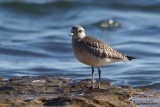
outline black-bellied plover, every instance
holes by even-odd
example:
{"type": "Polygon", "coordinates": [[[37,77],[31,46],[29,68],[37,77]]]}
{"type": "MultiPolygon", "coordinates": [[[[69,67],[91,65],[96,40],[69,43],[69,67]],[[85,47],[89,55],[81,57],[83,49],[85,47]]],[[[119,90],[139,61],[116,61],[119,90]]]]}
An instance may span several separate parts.
{"type": "Polygon", "coordinates": [[[88,36],[85,33],[85,32],[84,28],[78,25],[74,26],[73,26],[71,30],[72,41],[72,45],[75,57],[81,62],[88,65],[92,67],[92,88],[94,88],[94,67],[96,67],[98,68],[99,80],[98,84],[98,88],[100,88],[101,71],[100,68],[101,66],[105,66],[111,64],[111,63],[126,60],[131,60],[136,58],[134,58],[129,56],[123,55],[125,54],[120,53],[113,49],[108,45],[104,42],[94,37],[88,36]]]}

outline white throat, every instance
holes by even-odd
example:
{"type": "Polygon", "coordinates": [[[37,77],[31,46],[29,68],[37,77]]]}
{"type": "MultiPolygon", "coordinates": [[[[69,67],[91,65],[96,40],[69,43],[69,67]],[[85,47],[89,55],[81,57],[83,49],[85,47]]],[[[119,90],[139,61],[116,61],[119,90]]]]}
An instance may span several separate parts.
{"type": "Polygon", "coordinates": [[[77,37],[82,38],[83,38],[87,35],[84,33],[81,34],[77,37]]]}

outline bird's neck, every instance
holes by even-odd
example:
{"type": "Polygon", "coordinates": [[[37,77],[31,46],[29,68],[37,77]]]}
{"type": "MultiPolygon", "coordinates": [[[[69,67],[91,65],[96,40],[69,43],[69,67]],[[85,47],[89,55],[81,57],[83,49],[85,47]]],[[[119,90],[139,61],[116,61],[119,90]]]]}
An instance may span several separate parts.
{"type": "Polygon", "coordinates": [[[72,40],[78,40],[78,41],[84,38],[86,35],[82,35],[80,36],[72,36],[72,40]]]}

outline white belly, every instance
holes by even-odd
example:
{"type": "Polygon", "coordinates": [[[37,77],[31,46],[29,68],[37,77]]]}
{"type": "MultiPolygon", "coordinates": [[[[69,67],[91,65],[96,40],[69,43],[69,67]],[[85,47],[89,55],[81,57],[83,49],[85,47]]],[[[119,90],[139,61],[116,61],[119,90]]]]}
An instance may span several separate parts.
{"type": "Polygon", "coordinates": [[[74,52],[75,55],[78,60],[83,63],[91,66],[100,66],[98,67],[103,66],[105,66],[110,64],[114,62],[120,61],[121,60],[117,60],[108,58],[102,58],[91,55],[85,54],[86,53],[81,54],[83,53],[78,53],[74,52]]]}

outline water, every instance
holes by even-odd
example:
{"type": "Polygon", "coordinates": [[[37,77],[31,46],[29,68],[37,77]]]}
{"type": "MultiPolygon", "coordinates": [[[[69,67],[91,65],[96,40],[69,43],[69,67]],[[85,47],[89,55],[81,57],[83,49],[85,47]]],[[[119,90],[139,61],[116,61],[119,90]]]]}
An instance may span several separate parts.
{"type": "MultiPolygon", "coordinates": [[[[78,79],[91,78],[91,68],[77,61],[72,52],[71,41],[71,37],[68,36],[73,25],[80,24],[86,29],[86,33],[101,39],[118,51],[137,58],[136,60],[129,62],[120,62],[101,68],[103,80],[109,81],[113,84],[124,85],[130,85],[134,87],[140,87],[145,86],[154,89],[160,89],[160,34],[160,0],[136,0],[132,1],[124,0],[115,0],[97,1],[99,0],[77,1],[43,0],[1,0],[0,3],[0,76],[3,77],[8,78],[16,76],[29,76],[50,75],[78,79]],[[107,29],[100,26],[103,22],[110,19],[114,20],[122,26],[107,29]]],[[[97,72],[94,77],[98,78],[97,72]]]]}

